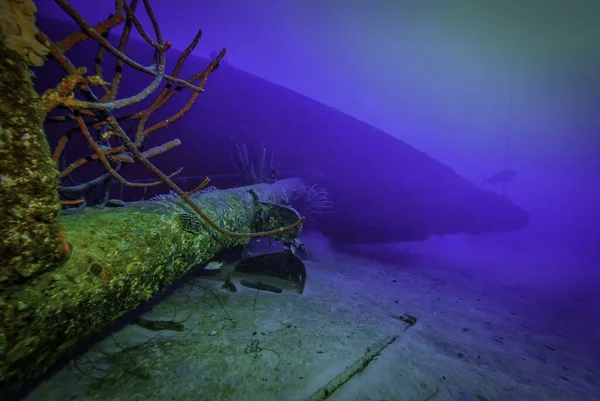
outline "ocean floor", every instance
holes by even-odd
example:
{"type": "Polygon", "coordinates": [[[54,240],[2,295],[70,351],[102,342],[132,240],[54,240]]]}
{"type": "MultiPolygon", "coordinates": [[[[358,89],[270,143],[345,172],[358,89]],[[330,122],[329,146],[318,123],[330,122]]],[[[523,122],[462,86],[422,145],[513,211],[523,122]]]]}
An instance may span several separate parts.
{"type": "Polygon", "coordinates": [[[220,283],[196,277],[186,281],[143,316],[148,319],[177,321],[183,324],[183,331],[154,332],[132,324],[106,337],[39,386],[27,397],[27,401],[104,400],[195,400],[286,401],[305,400],[379,343],[397,336],[370,364],[326,399],[334,401],[466,401],[471,400],[518,401],[527,400],[600,401],[600,358],[598,333],[566,303],[557,301],[555,292],[492,280],[440,258],[428,260],[402,248],[393,262],[376,261],[374,257],[332,251],[316,244],[314,253],[319,261],[307,261],[308,279],[303,295],[287,289],[281,294],[260,292],[237,285],[238,293],[230,293],[220,288],[220,283]],[[398,318],[406,314],[417,318],[412,326],[398,318]]]}

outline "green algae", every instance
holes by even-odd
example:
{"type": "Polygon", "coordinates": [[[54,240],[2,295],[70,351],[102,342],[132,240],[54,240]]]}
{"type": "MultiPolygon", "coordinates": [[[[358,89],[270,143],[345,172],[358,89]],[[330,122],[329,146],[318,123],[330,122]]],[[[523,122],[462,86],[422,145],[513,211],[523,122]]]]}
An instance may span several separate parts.
{"type": "Polygon", "coordinates": [[[7,48],[0,37],[0,240],[0,289],[14,282],[25,280],[55,267],[69,254],[58,219],[60,209],[58,187],[58,173],[55,164],[51,158],[50,149],[43,130],[43,116],[40,96],[34,91],[26,60],[7,48]]]}
{"type": "MultiPolygon", "coordinates": [[[[180,200],[134,203],[121,208],[89,209],[83,213],[61,217],[72,252],[69,259],[59,267],[31,279],[24,284],[11,286],[2,292],[3,305],[0,309],[0,338],[4,344],[0,359],[0,387],[21,385],[40,376],[62,356],[79,343],[104,330],[123,316],[162,291],[194,266],[208,261],[215,255],[225,249],[249,242],[247,238],[221,235],[203,223],[197,232],[188,232],[180,223],[180,215],[190,213],[191,209],[180,200]]],[[[272,185],[258,185],[250,191],[246,188],[212,192],[194,197],[194,202],[212,219],[222,227],[239,232],[253,232],[277,228],[295,222],[300,217],[294,210],[262,200],[283,202],[285,193],[281,188],[302,185],[300,180],[285,180],[272,185]]],[[[279,239],[291,240],[298,235],[300,227],[278,234],[279,239]]]]}

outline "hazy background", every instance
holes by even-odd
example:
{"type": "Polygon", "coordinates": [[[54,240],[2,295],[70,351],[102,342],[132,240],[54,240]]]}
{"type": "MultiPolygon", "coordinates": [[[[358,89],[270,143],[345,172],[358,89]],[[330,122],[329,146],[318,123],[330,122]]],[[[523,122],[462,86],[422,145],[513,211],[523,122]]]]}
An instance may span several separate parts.
{"type": "MultiPolygon", "coordinates": [[[[519,175],[506,196],[533,213],[531,227],[522,233],[505,235],[503,241],[521,252],[545,253],[545,259],[531,258],[530,272],[552,271],[555,278],[600,276],[595,264],[600,234],[600,25],[600,2],[592,0],[514,1],[458,0],[401,1],[233,0],[208,1],[192,0],[151,0],[165,39],[184,49],[200,27],[205,33],[196,51],[203,56],[227,46],[227,60],[236,67],[282,85],[346,112],[399,138],[447,164],[465,177],[481,183],[481,176],[504,168],[505,145],[508,138],[507,167],[519,170],[519,175]]],[[[113,0],[70,0],[90,22],[98,22],[112,10],[113,0]]],[[[51,0],[37,1],[41,15],[65,16],[51,0]]],[[[502,251],[492,258],[502,261],[502,251]]],[[[148,22],[142,10],[143,22],[148,22]]]]}

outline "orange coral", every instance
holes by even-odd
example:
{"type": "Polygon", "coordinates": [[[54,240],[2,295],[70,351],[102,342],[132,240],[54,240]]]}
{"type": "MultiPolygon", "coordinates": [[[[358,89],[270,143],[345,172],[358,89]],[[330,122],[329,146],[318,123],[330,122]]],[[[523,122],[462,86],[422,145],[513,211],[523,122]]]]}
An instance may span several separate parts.
{"type": "MultiPolygon", "coordinates": [[[[53,0],[82,29],[78,36],[74,34],[59,42],[54,42],[41,31],[36,34],[37,39],[50,50],[50,54],[64,69],[67,75],[57,87],[46,92],[43,97],[44,111],[48,113],[57,107],[69,111],[69,116],[59,117],[53,121],[74,120],[84,138],[92,149],[93,154],[72,163],[60,172],[60,177],[66,177],[75,169],[92,160],[100,162],[112,178],[123,185],[133,187],[147,187],[165,184],[173,191],[213,229],[222,234],[233,237],[254,237],[274,235],[298,226],[304,221],[303,217],[289,225],[263,232],[237,233],[219,226],[192,201],[191,196],[209,183],[208,178],[191,191],[185,191],[170,179],[180,173],[181,169],[166,175],[148,159],[181,144],[178,139],[145,151],[142,150],[145,138],[151,133],[182,117],[192,106],[200,93],[204,92],[203,88],[211,73],[217,69],[227,49],[222,50],[204,71],[199,72],[186,80],[178,77],[184,62],[200,41],[201,30],[179,58],[171,75],[165,72],[165,53],[171,46],[170,42],[164,41],[149,0],[141,0],[154,30],[155,40],[146,32],[135,14],[138,0],[132,0],[129,4],[123,0],[115,0],[115,12],[106,20],[95,26],[90,25],[66,0],[53,0]],[[100,46],[95,62],[95,75],[85,77],[87,70],[75,67],[66,54],[75,44],[86,39],[91,39],[100,46]],[[154,77],[149,85],[136,95],[120,99],[116,97],[122,75],[122,68],[125,65],[154,77]],[[124,51],[133,25],[154,52],[155,66],[146,67],[127,56],[124,51]],[[151,183],[137,183],[126,180],[110,163],[131,163],[136,161],[140,162],[159,179],[151,183]],[[174,115],[149,127],[145,126],[153,114],[183,89],[190,89],[192,94],[184,106],[174,115]],[[115,112],[127,106],[139,104],[155,92],[164,79],[166,84],[146,109],[128,116],[115,116],[115,112]],[[116,70],[109,83],[103,79],[102,61],[106,53],[116,57],[116,70]],[[116,139],[116,146],[101,147],[92,135],[91,128],[97,129],[101,127],[105,129],[106,140],[112,137],[116,139]],[[125,21],[118,47],[113,46],[106,38],[109,29],[125,21]],[[121,122],[127,120],[137,120],[137,126],[133,139],[122,129],[121,122]],[[99,86],[105,93],[99,96],[91,86],[99,86]],[[76,98],[73,91],[77,87],[85,99],[76,98]]],[[[53,159],[58,162],[71,134],[64,134],[53,153],[53,159]]]]}

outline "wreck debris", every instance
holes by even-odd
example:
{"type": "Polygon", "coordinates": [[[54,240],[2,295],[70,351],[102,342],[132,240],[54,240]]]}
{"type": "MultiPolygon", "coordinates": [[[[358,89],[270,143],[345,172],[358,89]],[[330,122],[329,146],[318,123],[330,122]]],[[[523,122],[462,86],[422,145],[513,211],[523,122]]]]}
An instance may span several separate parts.
{"type": "Polygon", "coordinates": [[[260,340],[258,339],[252,339],[251,342],[246,345],[245,349],[245,353],[247,354],[254,353],[254,354],[259,353],[263,350],[260,344],[260,340]]]}
{"type": "MultiPolygon", "coordinates": [[[[134,202],[123,208],[90,209],[83,213],[62,217],[68,240],[75,250],[67,261],[53,270],[30,279],[25,285],[9,287],[3,290],[0,312],[0,342],[3,354],[0,360],[0,399],[5,388],[16,388],[40,376],[58,359],[80,342],[100,332],[162,291],[191,268],[205,263],[224,250],[248,243],[249,238],[228,236],[216,233],[205,224],[201,232],[191,233],[183,230],[177,220],[180,213],[189,207],[180,199],[161,201],[134,202]]],[[[250,194],[249,189],[262,201],[277,202],[285,188],[304,185],[299,178],[268,184],[205,193],[194,196],[193,201],[221,226],[234,230],[255,231],[267,231],[275,227],[285,226],[298,219],[298,214],[277,213],[275,219],[261,219],[264,209],[250,194]]],[[[299,227],[277,234],[278,239],[290,241],[299,234],[299,227]]]]}
{"type": "Polygon", "coordinates": [[[269,351],[277,356],[277,364],[274,369],[275,370],[278,368],[281,362],[281,354],[278,352],[270,348],[264,348],[261,344],[259,339],[255,338],[250,341],[246,346],[244,350],[245,354],[252,354],[254,359],[259,359],[264,351],[269,351]]]}
{"type": "MultiPolygon", "coordinates": [[[[31,60],[6,47],[5,31],[0,37],[0,194],[4,210],[0,222],[3,238],[0,249],[3,261],[0,271],[1,302],[0,319],[0,393],[17,389],[37,378],[78,343],[98,333],[163,290],[193,266],[209,260],[221,250],[248,242],[250,237],[267,236],[291,242],[300,232],[302,219],[295,210],[281,205],[284,191],[303,184],[299,179],[226,191],[201,192],[210,183],[208,178],[189,191],[184,191],[171,180],[180,170],[167,175],[148,160],[152,157],[165,152],[180,144],[178,139],[148,150],[142,148],[148,135],[182,116],[191,106],[225,53],[224,48],[205,70],[186,80],[178,78],[183,63],[200,39],[200,32],[179,59],[171,76],[165,73],[165,54],[171,44],[163,40],[148,0],[141,0],[154,28],[154,40],[146,33],[134,13],[139,0],[115,0],[115,14],[93,28],[66,0],[54,0],[78,25],[82,30],[56,43],[39,30],[34,36],[66,72],[66,77],[40,98],[34,91],[28,68],[31,60]],[[92,187],[106,185],[111,179],[130,187],[146,187],[165,184],[177,195],[177,199],[129,204],[119,208],[86,208],[88,201],[82,194],[92,187]],[[155,58],[154,67],[144,67],[124,54],[124,50],[133,25],[153,49],[155,58]],[[90,38],[100,46],[93,76],[84,68],[74,66],[66,54],[74,45],[90,38]],[[150,75],[148,86],[136,95],[119,99],[117,94],[124,64],[150,75]],[[80,185],[58,185],[58,178],[69,179],[69,174],[89,161],[101,163],[106,171],[95,179],[80,185]],[[64,151],[72,135],[82,135],[94,152],[86,158],[77,160],[58,172],[57,168],[64,160],[64,151]],[[168,119],[148,126],[150,116],[185,88],[193,93],[184,107],[168,119]],[[76,128],[67,130],[51,154],[42,127],[44,117],[47,123],[76,122],[76,128]],[[122,166],[133,161],[140,163],[159,178],[153,183],[129,182],[122,174],[122,166]],[[152,95],[164,80],[165,85],[147,108],[134,114],[117,116],[116,112],[126,106],[137,105],[152,95]],[[104,78],[102,63],[105,53],[118,59],[114,76],[109,80],[104,78]],[[105,38],[110,28],[125,22],[118,48],[113,47],[105,38]],[[194,233],[182,230],[177,218],[183,213],[197,217],[194,233]],[[62,228],[58,221],[60,203],[76,207],[81,213],[61,216],[62,228]],[[131,138],[121,125],[123,121],[137,122],[136,129],[131,138]]],[[[107,206],[109,198],[106,191],[97,206],[107,206]]],[[[11,0],[9,4],[32,4],[27,0],[11,0]]]]}
{"type": "Polygon", "coordinates": [[[417,321],[417,317],[411,315],[405,314],[401,315],[392,315],[393,318],[397,320],[401,321],[407,324],[406,330],[407,329],[415,325],[417,321]]]}
{"type": "MultiPolygon", "coordinates": [[[[305,264],[302,260],[288,251],[278,252],[258,255],[242,256],[235,260],[212,261],[197,272],[199,276],[224,282],[222,288],[236,293],[236,287],[232,282],[233,278],[240,279],[240,284],[245,287],[271,292],[280,293],[285,289],[291,289],[301,294],[304,290],[307,276],[305,264]]],[[[293,218],[287,218],[284,220],[293,220],[293,218]]]]}
{"type": "Polygon", "coordinates": [[[258,255],[247,258],[238,263],[232,276],[244,279],[243,285],[249,287],[272,292],[282,292],[283,289],[291,289],[301,294],[304,290],[307,277],[306,266],[302,260],[288,251],[278,252],[258,255]]]}
{"type": "Polygon", "coordinates": [[[283,290],[281,288],[259,282],[255,282],[247,280],[241,280],[240,284],[245,287],[259,290],[264,291],[276,293],[282,293],[283,290]]]}
{"type": "Polygon", "coordinates": [[[183,331],[185,327],[183,323],[170,320],[151,320],[140,317],[137,317],[134,322],[136,325],[152,331],[162,331],[166,330],[175,331],[183,331]]]}
{"type": "Polygon", "coordinates": [[[307,399],[307,401],[324,401],[339,388],[353,377],[353,376],[362,371],[388,346],[394,342],[397,338],[397,336],[392,336],[377,344],[372,348],[368,348],[364,356],[357,360],[355,363],[339,374],[325,386],[316,391],[312,396],[307,399]]]}

